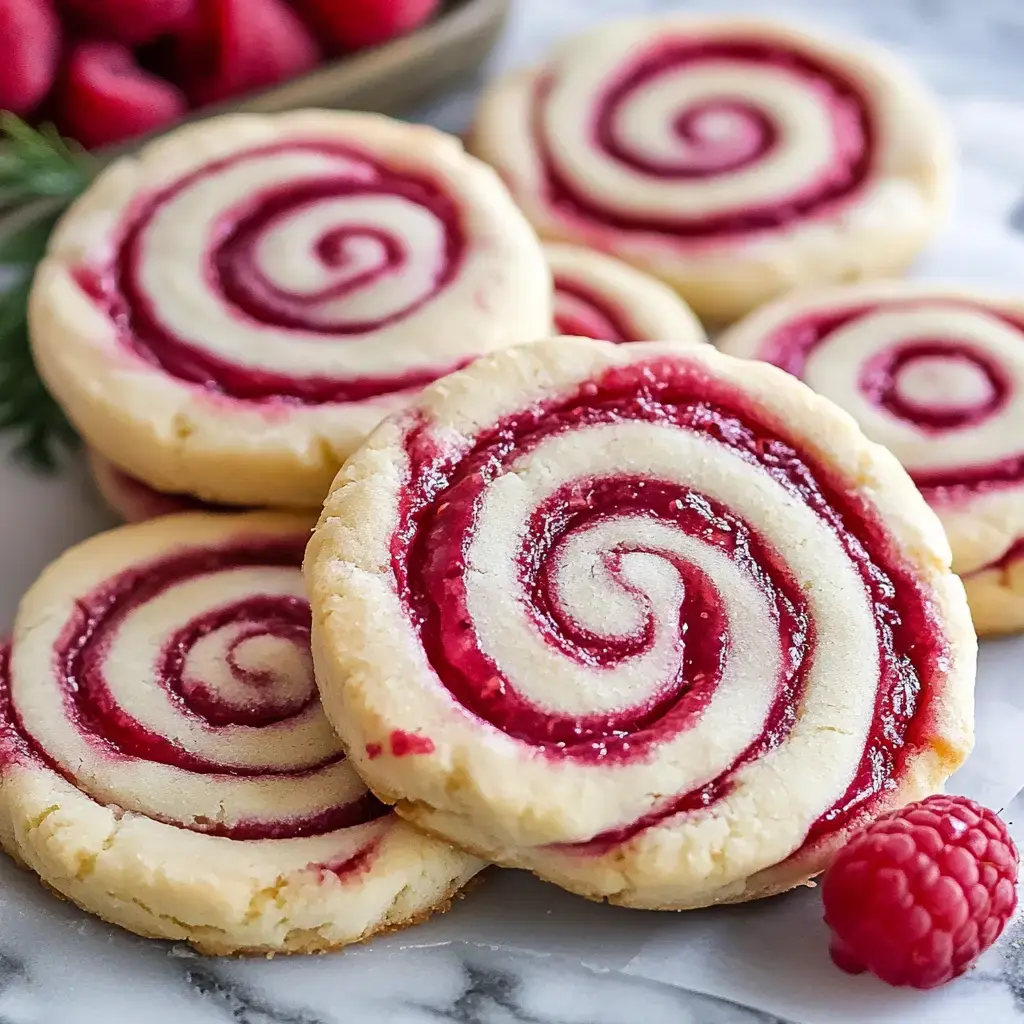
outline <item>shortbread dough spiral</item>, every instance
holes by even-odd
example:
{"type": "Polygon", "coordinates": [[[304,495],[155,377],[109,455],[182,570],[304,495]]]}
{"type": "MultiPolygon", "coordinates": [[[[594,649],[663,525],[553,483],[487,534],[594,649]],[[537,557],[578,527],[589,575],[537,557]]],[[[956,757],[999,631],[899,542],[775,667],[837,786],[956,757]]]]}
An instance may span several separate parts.
{"type": "Polygon", "coordinates": [[[587,337],[621,343],[656,340],[698,344],[707,340],[700,322],[686,304],[670,288],[648,275],[616,259],[592,250],[564,244],[548,244],[543,248],[554,277],[554,328],[558,334],[587,337]]]}

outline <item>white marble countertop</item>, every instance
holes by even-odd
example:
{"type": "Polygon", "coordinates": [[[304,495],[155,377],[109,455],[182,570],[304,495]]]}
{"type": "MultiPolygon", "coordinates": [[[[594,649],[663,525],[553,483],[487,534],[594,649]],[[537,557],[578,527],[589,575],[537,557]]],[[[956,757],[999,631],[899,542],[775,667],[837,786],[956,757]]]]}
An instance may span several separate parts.
{"type": "MultiPolygon", "coordinates": [[[[817,896],[808,889],[754,906],[673,915],[645,913],[589,904],[520,874],[494,872],[446,917],[365,947],[325,958],[230,961],[201,959],[182,947],[141,940],[102,924],[42,891],[36,880],[0,858],[0,1024],[84,1024],[144,1021],[148,1024],[409,1024],[760,1024],[959,1023],[968,1016],[994,1024],[1024,1023],[1024,921],[1018,921],[974,973],[934,994],[895,992],[869,978],[849,978],[830,966],[817,896]]],[[[922,261],[918,273],[1022,287],[1024,269],[1024,2],[1013,0],[768,0],[743,4],[671,0],[519,0],[488,73],[535,59],[556,39],[616,15],[673,9],[774,13],[874,38],[903,53],[942,94],[957,132],[964,164],[953,225],[922,261]]],[[[17,595],[61,548],[108,523],[76,466],[58,481],[31,479],[0,460],[0,552],[3,556],[0,619],[9,622],[17,595]]],[[[1024,689],[1016,686],[1024,638],[985,645],[979,677],[978,751],[953,786],[1005,811],[1024,841],[1024,761],[1024,689]]],[[[475,100],[470,86],[420,115],[452,131],[464,127],[475,100]]]]}

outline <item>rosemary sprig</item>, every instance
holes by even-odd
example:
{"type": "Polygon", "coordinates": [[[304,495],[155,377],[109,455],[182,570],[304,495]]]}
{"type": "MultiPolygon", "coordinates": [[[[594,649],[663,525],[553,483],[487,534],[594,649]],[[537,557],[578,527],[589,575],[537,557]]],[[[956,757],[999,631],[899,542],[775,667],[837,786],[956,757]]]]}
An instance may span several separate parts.
{"type": "Polygon", "coordinates": [[[24,277],[5,292],[0,302],[0,432],[15,434],[14,456],[28,466],[47,473],[58,467],[61,451],[76,446],[77,436],[57,404],[44,386],[33,364],[28,343],[27,316],[27,302],[31,281],[30,277],[24,277]]]}
{"type": "Polygon", "coordinates": [[[0,113],[0,203],[10,211],[0,222],[0,433],[15,434],[14,455],[28,466],[50,472],[58,466],[60,453],[78,441],[74,431],[42,382],[32,360],[28,334],[27,307],[33,272],[42,258],[55,223],[68,204],[86,187],[95,172],[87,156],[60,138],[52,127],[35,130],[7,112],[0,113]]]}
{"type": "Polygon", "coordinates": [[[7,206],[47,197],[69,200],[79,194],[88,184],[94,173],[89,159],[84,152],[62,138],[51,124],[34,129],[9,112],[3,110],[0,114],[0,138],[4,143],[0,156],[0,203],[7,206]]]}

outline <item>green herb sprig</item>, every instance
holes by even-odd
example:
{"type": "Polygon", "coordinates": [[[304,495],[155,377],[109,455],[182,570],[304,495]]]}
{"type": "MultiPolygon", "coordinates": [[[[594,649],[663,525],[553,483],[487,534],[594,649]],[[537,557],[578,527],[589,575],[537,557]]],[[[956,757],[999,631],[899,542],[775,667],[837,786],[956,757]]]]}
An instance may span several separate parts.
{"type": "Polygon", "coordinates": [[[69,203],[85,189],[96,172],[90,157],[63,139],[50,125],[37,130],[5,111],[0,114],[0,433],[14,434],[14,456],[27,465],[40,471],[51,471],[59,465],[61,453],[77,443],[77,435],[42,382],[32,360],[28,333],[27,310],[33,272],[43,257],[53,227],[69,203]]]}

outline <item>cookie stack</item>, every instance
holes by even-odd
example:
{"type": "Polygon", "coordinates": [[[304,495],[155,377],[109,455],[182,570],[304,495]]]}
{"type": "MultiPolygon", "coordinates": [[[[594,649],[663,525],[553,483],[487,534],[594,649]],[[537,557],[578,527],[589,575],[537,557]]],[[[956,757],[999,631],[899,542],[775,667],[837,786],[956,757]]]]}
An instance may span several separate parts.
{"type": "Polygon", "coordinates": [[[983,629],[1024,626],[1024,599],[1012,597],[1022,459],[1010,440],[1024,309],[1012,301],[899,283],[842,284],[902,271],[933,232],[947,201],[948,142],[930,97],[886,56],[762,21],[667,18],[602,28],[488,90],[470,144],[501,176],[438,132],[365,115],[318,112],[218,119],[174,134],[107,170],[61,222],[32,292],[31,327],[39,370],[87,442],[101,489],[127,519],[149,519],[90,540],[57,560],[24,599],[0,673],[0,842],[62,895],[124,927],[220,953],[327,950],[426,917],[488,861],[529,870],[578,894],[631,906],[672,910],[759,898],[806,882],[868,820],[941,788],[971,748],[976,639],[955,558],[983,629]],[[691,307],[712,324],[753,313],[710,346],[691,307]]]}
{"type": "Polygon", "coordinates": [[[688,16],[605,26],[563,45],[539,67],[508,76],[488,89],[473,129],[473,149],[499,170],[540,235],[610,252],[672,285],[707,322],[725,324],[763,307],[716,341],[723,352],[775,362],[854,415],[864,432],[898,456],[941,519],[952,545],[954,570],[964,577],[977,631],[984,634],[1024,630],[1024,448],[1016,442],[1022,423],[1014,391],[1022,377],[1023,299],[951,286],[850,283],[902,272],[938,227],[948,201],[952,146],[933,99],[889,54],[861,44],[839,43],[761,19],[695,19],[688,16]]]}

